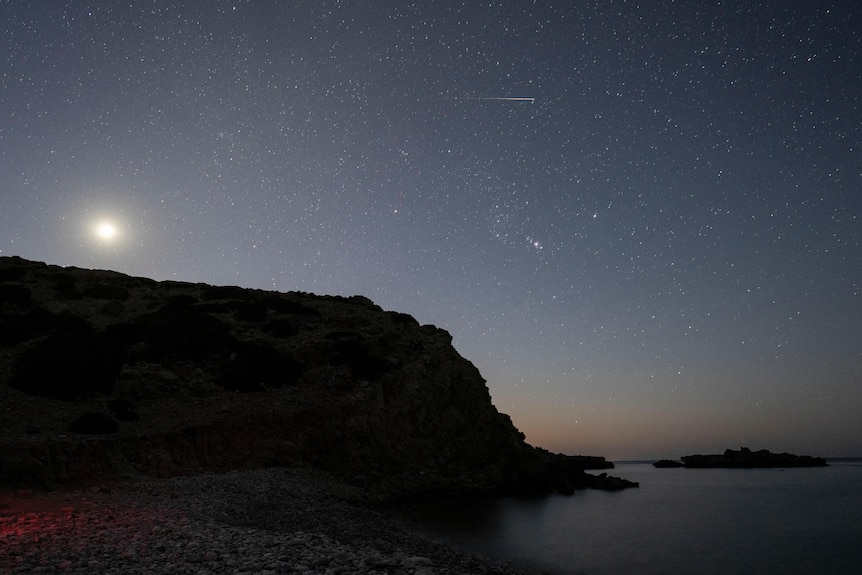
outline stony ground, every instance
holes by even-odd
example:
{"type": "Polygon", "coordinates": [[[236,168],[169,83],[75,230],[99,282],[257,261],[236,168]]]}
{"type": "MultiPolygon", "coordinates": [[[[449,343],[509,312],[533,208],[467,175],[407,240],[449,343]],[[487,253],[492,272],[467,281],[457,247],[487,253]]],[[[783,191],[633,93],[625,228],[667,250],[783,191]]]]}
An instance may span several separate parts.
{"type": "Polygon", "coordinates": [[[298,469],[267,469],[157,480],[137,479],[71,493],[28,494],[0,498],[0,572],[14,574],[48,573],[132,575],[157,573],[198,575],[228,573],[267,574],[294,573],[319,574],[435,574],[478,573],[511,574],[522,572],[456,550],[407,531],[384,514],[346,502],[359,494],[320,472],[298,469]]]}

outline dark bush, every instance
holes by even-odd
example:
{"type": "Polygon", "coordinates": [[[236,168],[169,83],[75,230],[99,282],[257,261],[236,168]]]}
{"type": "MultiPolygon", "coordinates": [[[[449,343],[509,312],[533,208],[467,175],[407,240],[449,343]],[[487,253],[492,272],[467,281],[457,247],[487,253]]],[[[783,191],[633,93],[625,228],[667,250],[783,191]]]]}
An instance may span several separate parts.
{"type": "Polygon", "coordinates": [[[259,302],[241,302],[244,304],[237,307],[235,314],[235,318],[241,321],[254,322],[261,321],[267,317],[268,308],[263,304],[259,302]]]}
{"type": "Polygon", "coordinates": [[[113,300],[109,300],[99,306],[98,311],[99,315],[110,318],[116,318],[123,314],[125,310],[124,304],[119,301],[113,300]]]}
{"type": "Polygon", "coordinates": [[[22,314],[4,314],[0,313],[0,345],[6,346],[18,344],[29,339],[28,332],[27,316],[22,314]]]}
{"type": "MultiPolygon", "coordinates": [[[[145,278],[132,278],[139,282],[143,287],[155,287],[156,285],[160,286],[159,292],[164,293],[172,289],[180,290],[184,292],[189,289],[189,283],[180,281],[166,280],[159,282],[145,278]]],[[[201,286],[206,284],[197,284],[201,286]]]]}
{"type": "Polygon", "coordinates": [[[359,332],[347,330],[335,330],[327,333],[323,336],[327,339],[335,341],[346,340],[360,340],[362,336],[361,336],[359,332]]]}
{"type": "Polygon", "coordinates": [[[46,335],[53,334],[92,330],[92,326],[84,318],[67,313],[56,314],[40,309],[34,309],[25,315],[8,315],[3,318],[9,320],[9,330],[2,330],[3,337],[9,337],[12,343],[18,343],[46,335]]]}
{"type": "Polygon", "coordinates": [[[276,350],[268,347],[247,343],[242,343],[229,360],[222,362],[220,375],[214,382],[222,388],[243,392],[251,392],[262,391],[268,388],[278,388],[295,383],[301,374],[302,368],[301,364],[293,357],[279,354],[276,350]]]}
{"type": "Polygon", "coordinates": [[[211,286],[207,285],[204,289],[203,297],[208,300],[223,299],[255,300],[256,296],[253,290],[236,286],[211,286]]]}
{"type": "Polygon", "coordinates": [[[205,300],[197,305],[195,309],[212,313],[230,313],[235,311],[243,305],[250,303],[246,300],[226,299],[222,300],[205,300]]]}
{"type": "Polygon", "coordinates": [[[169,297],[162,308],[164,310],[189,309],[199,302],[197,297],[187,294],[181,294],[169,297]]]}
{"type": "Polygon", "coordinates": [[[7,303],[22,306],[29,306],[31,303],[31,293],[30,289],[24,286],[16,285],[4,285],[0,285],[0,305],[7,303]]]}
{"type": "Polygon", "coordinates": [[[119,324],[109,327],[108,333],[119,341],[129,345],[145,342],[147,347],[146,359],[155,361],[168,357],[176,356],[192,360],[205,358],[211,355],[226,352],[237,344],[230,334],[228,325],[204,312],[193,309],[164,309],[141,316],[129,323],[119,324]]]}
{"type": "Polygon", "coordinates": [[[264,325],[262,329],[276,337],[281,338],[285,338],[293,336],[299,333],[299,330],[294,321],[286,318],[277,318],[269,321],[264,325]]]}
{"type": "Polygon", "coordinates": [[[69,431],[74,433],[83,434],[108,434],[117,433],[119,429],[118,423],[107,414],[96,412],[85,412],[73,421],[69,426],[69,431]]]}
{"type": "Polygon", "coordinates": [[[107,404],[108,409],[112,412],[115,418],[121,421],[135,421],[141,418],[136,411],[133,403],[129,401],[121,399],[112,399],[107,404]]]}
{"type": "Polygon", "coordinates": [[[89,298],[125,301],[129,299],[130,293],[128,289],[122,286],[114,285],[106,283],[98,283],[89,285],[82,291],[82,295],[89,298]]]}
{"type": "Polygon", "coordinates": [[[139,277],[133,277],[129,279],[139,285],[137,286],[150,288],[161,282],[149,278],[139,277]]]}
{"type": "Polygon", "coordinates": [[[341,300],[351,304],[374,309],[380,309],[372,300],[365,296],[359,295],[355,295],[344,298],[341,300]]]}
{"type": "Polygon", "coordinates": [[[399,312],[393,311],[387,311],[386,314],[394,323],[399,324],[413,326],[419,326],[419,322],[412,316],[406,313],[399,312]]]}
{"type": "Polygon", "coordinates": [[[24,351],[14,363],[10,385],[14,388],[33,395],[63,400],[72,401],[111,392],[122,365],[121,351],[106,335],[89,330],[82,330],[53,334],[24,351]]]}
{"type": "Polygon", "coordinates": [[[268,295],[261,299],[263,304],[277,313],[289,314],[292,315],[313,317],[320,316],[320,312],[316,309],[286,298],[282,296],[268,295]]]}
{"type": "Polygon", "coordinates": [[[228,301],[204,303],[199,305],[198,309],[202,311],[218,313],[233,313],[235,318],[242,321],[259,321],[265,318],[268,310],[265,305],[257,301],[235,300],[228,300],[228,301]]]}
{"type": "Polygon", "coordinates": [[[14,281],[19,280],[27,274],[28,269],[28,265],[14,261],[17,256],[13,256],[12,258],[6,258],[0,259],[0,281],[14,281]]]}
{"type": "Polygon", "coordinates": [[[387,372],[391,368],[384,358],[368,343],[360,339],[345,339],[336,340],[335,352],[332,362],[336,364],[346,365],[350,368],[353,375],[358,378],[373,380],[387,372]]]}
{"type": "Polygon", "coordinates": [[[57,274],[54,279],[55,288],[59,299],[81,299],[82,295],[78,292],[75,279],[73,276],[66,274],[57,274]]]}

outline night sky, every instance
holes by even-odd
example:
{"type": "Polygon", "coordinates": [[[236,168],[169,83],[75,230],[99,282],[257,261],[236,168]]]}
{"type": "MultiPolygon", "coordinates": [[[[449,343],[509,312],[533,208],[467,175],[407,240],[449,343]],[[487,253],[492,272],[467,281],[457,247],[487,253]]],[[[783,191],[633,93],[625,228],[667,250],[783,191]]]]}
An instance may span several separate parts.
{"type": "Polygon", "coordinates": [[[602,455],[615,459],[671,457],[744,446],[825,456],[862,454],[862,3],[848,1],[420,1],[43,1],[0,1],[0,253],[62,265],[110,269],[147,277],[325,294],[366,295],[379,305],[449,330],[459,352],[481,369],[497,408],[509,414],[531,443],[556,451],[602,455]]]}

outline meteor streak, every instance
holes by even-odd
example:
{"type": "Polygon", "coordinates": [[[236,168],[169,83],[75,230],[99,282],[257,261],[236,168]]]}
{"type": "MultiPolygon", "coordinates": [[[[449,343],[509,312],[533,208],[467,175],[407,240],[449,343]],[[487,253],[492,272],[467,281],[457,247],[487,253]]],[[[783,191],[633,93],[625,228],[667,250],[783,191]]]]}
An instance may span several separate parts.
{"type": "Polygon", "coordinates": [[[509,101],[527,101],[531,103],[535,102],[536,98],[532,97],[453,97],[449,99],[460,100],[486,100],[509,101]]]}
{"type": "Polygon", "coordinates": [[[523,102],[535,103],[537,98],[533,97],[482,97],[460,96],[450,96],[448,97],[442,96],[436,97],[422,97],[410,98],[414,101],[426,101],[430,100],[447,101],[469,100],[476,101],[500,101],[523,102]]]}

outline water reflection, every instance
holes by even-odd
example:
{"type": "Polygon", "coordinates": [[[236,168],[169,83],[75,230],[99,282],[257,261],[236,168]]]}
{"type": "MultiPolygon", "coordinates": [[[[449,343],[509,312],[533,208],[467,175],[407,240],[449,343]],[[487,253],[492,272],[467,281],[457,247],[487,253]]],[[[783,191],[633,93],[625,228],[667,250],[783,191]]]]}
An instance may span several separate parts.
{"type": "Polygon", "coordinates": [[[785,573],[848,572],[848,566],[858,567],[857,543],[862,537],[862,466],[838,465],[829,468],[738,470],[712,469],[655,469],[650,465],[619,465],[618,475],[640,482],[641,488],[618,492],[580,491],[574,495],[533,498],[467,499],[419,504],[403,509],[402,518],[409,527],[432,538],[494,559],[556,574],[697,573],[781,572],[785,573]]]}
{"type": "Polygon", "coordinates": [[[561,505],[566,499],[578,498],[578,494],[571,496],[485,498],[474,498],[418,503],[402,509],[400,518],[409,528],[435,540],[500,561],[508,561],[526,568],[559,571],[554,566],[554,561],[544,560],[552,551],[549,547],[559,546],[560,542],[547,539],[547,525],[559,522],[559,513],[565,513],[565,507],[561,505]]]}

